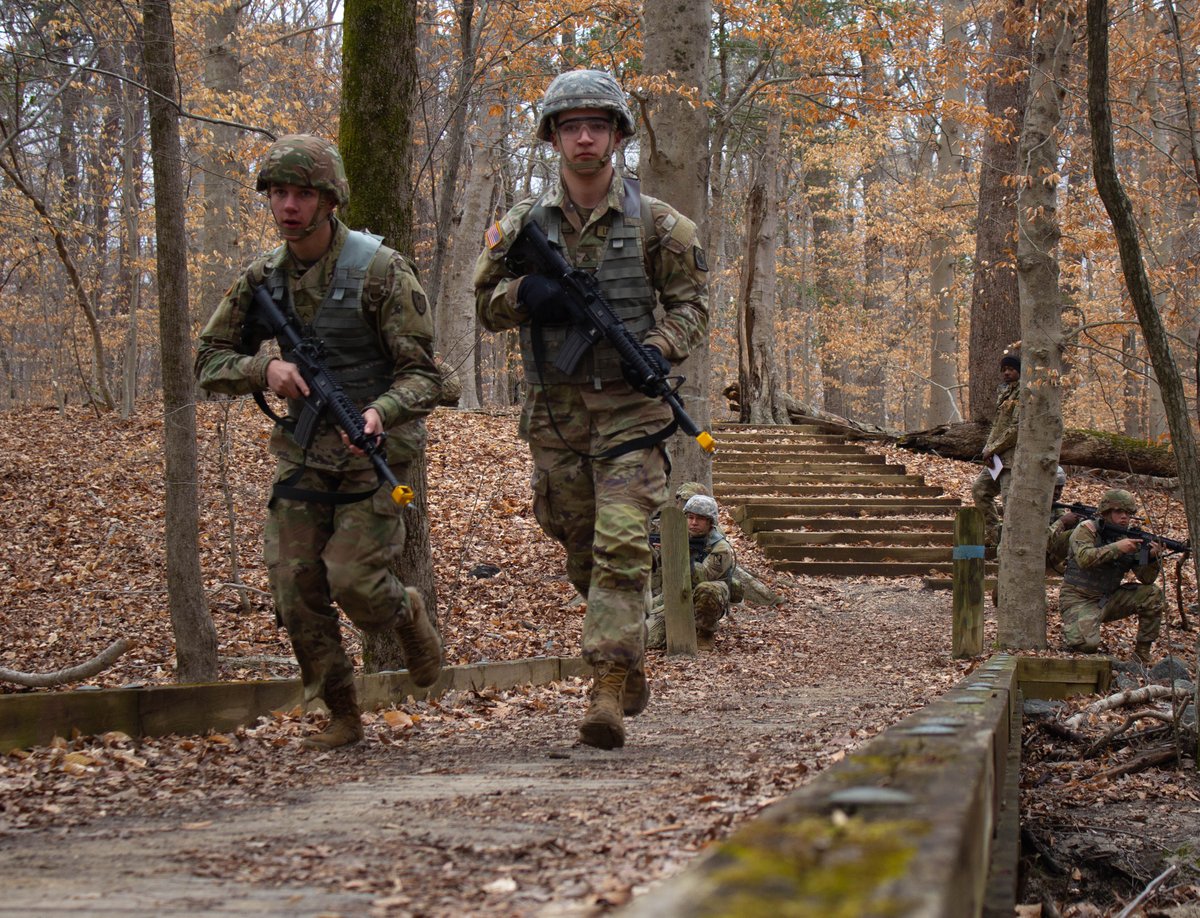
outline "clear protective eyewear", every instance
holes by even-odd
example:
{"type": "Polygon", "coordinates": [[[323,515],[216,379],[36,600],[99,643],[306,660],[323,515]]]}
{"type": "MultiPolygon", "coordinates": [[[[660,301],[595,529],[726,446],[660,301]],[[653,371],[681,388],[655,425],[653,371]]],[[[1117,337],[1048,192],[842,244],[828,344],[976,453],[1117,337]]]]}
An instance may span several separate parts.
{"type": "Polygon", "coordinates": [[[614,125],[611,119],[599,117],[579,117],[562,120],[555,125],[556,132],[565,137],[573,139],[581,135],[585,128],[591,137],[609,133],[614,125]]]}

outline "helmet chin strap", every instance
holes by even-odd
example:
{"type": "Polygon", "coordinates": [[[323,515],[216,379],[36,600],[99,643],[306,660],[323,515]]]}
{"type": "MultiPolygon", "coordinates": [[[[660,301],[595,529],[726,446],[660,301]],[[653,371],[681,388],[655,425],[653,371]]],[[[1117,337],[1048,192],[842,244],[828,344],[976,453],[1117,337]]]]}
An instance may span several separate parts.
{"type": "Polygon", "coordinates": [[[561,158],[563,166],[579,175],[588,176],[597,174],[609,164],[616,145],[613,132],[610,132],[608,144],[602,156],[595,158],[570,160],[563,151],[561,158]]]}
{"type": "Polygon", "coordinates": [[[333,218],[333,208],[329,208],[328,212],[322,217],[321,210],[319,206],[313,220],[307,228],[297,231],[287,231],[276,221],[277,233],[286,242],[298,242],[306,239],[319,229],[325,223],[333,218]]]}

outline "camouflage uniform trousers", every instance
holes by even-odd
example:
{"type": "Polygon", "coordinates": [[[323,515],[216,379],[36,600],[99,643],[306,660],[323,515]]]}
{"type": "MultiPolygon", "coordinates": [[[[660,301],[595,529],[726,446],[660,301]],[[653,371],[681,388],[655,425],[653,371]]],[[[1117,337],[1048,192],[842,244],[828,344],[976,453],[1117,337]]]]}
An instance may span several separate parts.
{"type": "Polygon", "coordinates": [[[1001,519],[994,500],[998,495],[1002,502],[1006,501],[1012,475],[1006,464],[997,478],[993,479],[987,468],[983,469],[977,477],[972,487],[972,497],[975,505],[980,511],[983,517],[985,540],[989,545],[996,545],[1000,539],[1001,519]]]}
{"type": "MultiPolygon", "coordinates": [[[[713,636],[717,631],[720,619],[726,615],[730,608],[730,587],[723,581],[709,581],[698,584],[693,590],[692,595],[697,636],[713,636]]],[[[647,634],[646,646],[651,649],[663,649],[666,645],[666,635],[665,616],[662,597],[660,595],[654,602],[647,617],[647,634]]]]}
{"type": "Polygon", "coordinates": [[[532,484],[534,513],[542,530],[566,548],[566,576],[588,603],[582,638],[582,657],[591,666],[610,661],[632,666],[641,658],[644,646],[645,588],[650,572],[652,555],[648,540],[649,517],[666,501],[669,463],[662,445],[636,450],[614,458],[583,458],[566,446],[559,434],[578,451],[594,456],[619,443],[661,429],[671,418],[664,420],[659,405],[619,383],[596,391],[587,386],[563,385],[533,388],[522,419],[522,433],[530,442],[534,468],[532,484]],[[547,400],[558,432],[554,432],[547,411],[547,400]]]}
{"type": "MultiPolygon", "coordinates": [[[[283,499],[274,500],[265,525],[264,553],[278,618],[287,631],[301,670],[306,702],[353,682],[353,665],[342,645],[336,603],[356,627],[366,632],[383,632],[397,627],[399,617],[410,614],[404,586],[394,571],[404,544],[405,528],[401,508],[393,502],[388,489],[380,486],[370,498],[342,505],[283,499]]],[[[306,468],[294,487],[317,491],[361,492],[374,489],[379,483],[374,469],[338,473],[306,468]]],[[[281,459],[277,472],[276,482],[292,474],[299,467],[281,459]]],[[[408,464],[396,464],[391,467],[401,482],[408,480],[408,464]]]]}
{"type": "Polygon", "coordinates": [[[1059,602],[1063,628],[1063,639],[1066,649],[1079,652],[1095,652],[1101,644],[1101,624],[1136,615],[1138,619],[1137,643],[1150,644],[1159,636],[1163,616],[1165,612],[1165,599],[1161,589],[1155,584],[1124,583],[1108,596],[1096,596],[1065,585],[1060,590],[1059,602]]]}

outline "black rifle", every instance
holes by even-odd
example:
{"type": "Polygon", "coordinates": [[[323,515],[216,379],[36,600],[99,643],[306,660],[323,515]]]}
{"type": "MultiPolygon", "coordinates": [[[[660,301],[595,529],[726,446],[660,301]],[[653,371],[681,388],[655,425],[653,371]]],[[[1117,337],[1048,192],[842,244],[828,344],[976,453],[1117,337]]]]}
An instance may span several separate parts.
{"type": "Polygon", "coordinates": [[[1087,519],[1095,518],[1098,514],[1098,510],[1095,506],[1078,503],[1070,503],[1054,502],[1051,508],[1060,509],[1065,509],[1087,519]]]}
{"type": "Polygon", "coordinates": [[[365,432],[365,419],[324,363],[324,344],[320,340],[302,335],[295,320],[286,315],[267,290],[260,286],[254,288],[252,308],[248,322],[267,331],[277,339],[283,351],[298,370],[309,388],[309,394],[303,397],[304,407],[291,432],[293,439],[305,450],[312,444],[321,417],[328,411],[336,425],[345,432],[350,442],[369,457],[381,482],[389,486],[392,499],[402,507],[414,499],[412,490],[399,482],[388,465],[382,436],[368,438],[365,432]]]}
{"type": "Polygon", "coordinates": [[[659,374],[648,362],[637,339],[630,333],[604,296],[596,279],[592,274],[574,267],[552,246],[537,221],[529,220],[516,238],[504,259],[510,269],[519,274],[536,273],[558,280],[567,292],[566,302],[572,318],[572,328],[554,364],[560,372],[571,374],[589,349],[603,338],[607,339],[640,382],[640,388],[667,403],[681,429],[694,438],[707,453],[716,448],[712,436],[700,428],[689,416],[667,378],[659,374]]]}
{"type": "Polygon", "coordinates": [[[1101,518],[1099,532],[1102,542],[1108,543],[1125,538],[1135,539],[1141,543],[1138,553],[1138,565],[1149,564],[1151,544],[1156,543],[1164,547],[1170,553],[1188,554],[1191,550],[1188,542],[1182,542],[1163,536],[1153,534],[1139,528],[1117,526],[1101,518]]]}

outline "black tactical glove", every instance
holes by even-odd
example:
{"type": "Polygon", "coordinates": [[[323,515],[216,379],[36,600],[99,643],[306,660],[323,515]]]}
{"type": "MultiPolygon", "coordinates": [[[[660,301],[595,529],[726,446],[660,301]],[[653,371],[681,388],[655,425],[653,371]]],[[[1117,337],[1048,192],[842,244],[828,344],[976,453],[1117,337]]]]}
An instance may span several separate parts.
{"type": "Polygon", "coordinates": [[[559,281],[535,273],[521,277],[517,295],[518,303],[525,307],[533,321],[545,325],[559,325],[571,323],[571,316],[567,303],[567,294],[559,281]]]}
{"type": "MultiPolygon", "coordinates": [[[[644,358],[651,368],[658,376],[665,377],[670,374],[670,365],[659,349],[651,345],[642,344],[640,348],[644,358]]],[[[648,381],[641,379],[629,364],[622,362],[622,372],[625,379],[631,386],[649,397],[654,397],[659,394],[655,386],[648,381]]]]}

